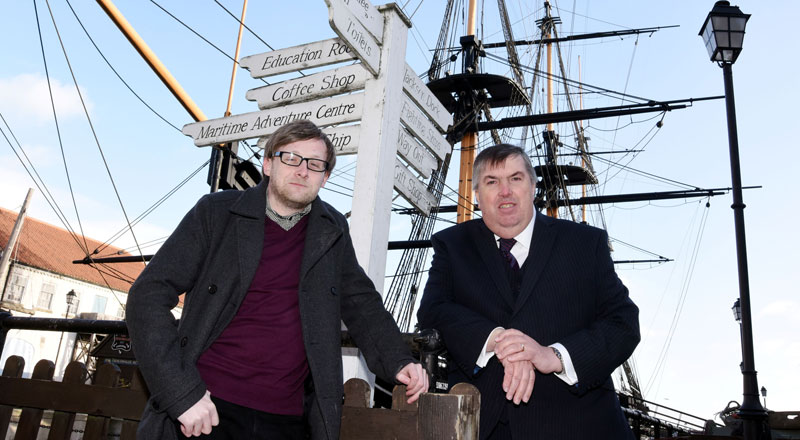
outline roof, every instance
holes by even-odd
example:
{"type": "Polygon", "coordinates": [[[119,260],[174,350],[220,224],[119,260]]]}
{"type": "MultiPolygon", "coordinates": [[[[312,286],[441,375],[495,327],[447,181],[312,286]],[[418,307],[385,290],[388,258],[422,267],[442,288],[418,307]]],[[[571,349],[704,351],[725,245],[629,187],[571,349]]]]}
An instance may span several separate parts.
{"type": "MultiPolygon", "coordinates": [[[[86,254],[67,230],[28,216],[26,216],[18,241],[17,248],[12,255],[12,261],[104,287],[109,286],[113,289],[127,293],[132,283],[145,267],[143,263],[120,263],[93,265],[73,264],[73,260],[82,260],[86,254]]],[[[0,207],[0,248],[5,248],[15,223],[18,213],[0,207]]],[[[81,243],[85,240],[90,250],[95,250],[104,243],[78,234],[77,238],[81,243]]],[[[117,247],[109,246],[102,251],[103,255],[130,256],[130,254],[117,247]]]]}

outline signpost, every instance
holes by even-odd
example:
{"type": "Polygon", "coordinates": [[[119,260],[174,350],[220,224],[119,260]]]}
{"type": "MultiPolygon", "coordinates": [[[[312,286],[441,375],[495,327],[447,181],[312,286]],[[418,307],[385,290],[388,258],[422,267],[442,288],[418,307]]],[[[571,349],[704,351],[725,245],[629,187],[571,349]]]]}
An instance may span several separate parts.
{"type": "Polygon", "coordinates": [[[444,159],[446,155],[451,152],[452,146],[444,139],[439,131],[407,96],[403,96],[401,115],[401,119],[408,129],[412,133],[440,159],[444,159]]]}
{"type": "Polygon", "coordinates": [[[394,186],[406,199],[426,215],[430,214],[431,207],[436,204],[436,200],[432,194],[427,190],[427,186],[413,175],[403,163],[396,159],[394,171],[394,186]]]}
{"type": "Polygon", "coordinates": [[[406,130],[401,128],[399,134],[397,145],[397,151],[407,162],[425,178],[429,178],[432,171],[436,169],[438,164],[437,160],[433,156],[426,148],[418,143],[406,130]]]}
{"type": "MultiPolygon", "coordinates": [[[[324,0],[328,4],[329,14],[329,22],[334,31],[352,48],[356,55],[362,62],[364,67],[368,69],[374,76],[378,76],[381,59],[381,48],[379,44],[367,30],[360,20],[358,16],[354,15],[350,10],[343,2],[345,0],[324,0]]],[[[350,2],[369,3],[368,0],[348,0],[350,2]]],[[[403,58],[404,56],[405,48],[403,48],[403,58]]]]}
{"type": "Polygon", "coordinates": [[[240,65],[248,69],[252,78],[259,78],[316,67],[324,66],[344,61],[355,59],[355,55],[348,45],[337,37],[332,39],[325,40],[245,57],[239,60],[240,65]]]}
{"type": "Polygon", "coordinates": [[[403,87],[406,92],[413,101],[417,103],[430,118],[441,132],[445,133],[450,125],[453,123],[453,117],[423,82],[419,78],[408,64],[405,64],[404,80],[403,87]]]}
{"type": "Polygon", "coordinates": [[[329,8],[335,8],[340,9],[343,7],[347,8],[352,14],[370,33],[379,43],[383,43],[383,38],[384,16],[367,0],[325,0],[329,8]]]}
{"type": "Polygon", "coordinates": [[[278,83],[249,90],[246,95],[247,100],[257,101],[260,109],[266,109],[292,103],[301,102],[363,89],[369,74],[361,65],[351,65],[306,76],[278,83]]]}
{"type": "MultiPolygon", "coordinates": [[[[349,155],[357,153],[360,140],[360,135],[361,127],[357,124],[349,125],[323,128],[323,131],[331,141],[334,146],[337,155],[349,155]]],[[[268,136],[260,137],[257,145],[259,149],[264,149],[268,136]]]]}
{"type": "Polygon", "coordinates": [[[285,106],[271,109],[193,123],[185,125],[182,130],[183,134],[193,137],[196,146],[205,146],[259,137],[272,134],[281,126],[300,119],[306,119],[310,120],[319,126],[329,126],[335,124],[357,121],[361,118],[363,110],[364,94],[353,94],[285,106]]]}

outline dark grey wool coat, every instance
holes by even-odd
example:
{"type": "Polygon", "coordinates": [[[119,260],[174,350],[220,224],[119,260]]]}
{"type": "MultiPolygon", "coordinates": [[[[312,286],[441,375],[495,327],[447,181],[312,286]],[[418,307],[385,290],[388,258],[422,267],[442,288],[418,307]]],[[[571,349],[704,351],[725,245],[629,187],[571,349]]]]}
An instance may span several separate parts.
{"type": "MultiPolygon", "coordinates": [[[[258,266],[263,245],[267,179],[258,186],[244,191],[224,191],[204,196],[185,217],[132,286],[127,303],[127,322],[137,360],[151,394],[138,430],[138,439],[170,439],[176,437],[176,418],[204,396],[206,387],[196,367],[196,361],[232,320],[244,298],[258,266]],[[176,322],[170,311],[178,302],[178,296],[186,292],[181,322],[176,322]]],[[[343,381],[340,342],[342,320],[363,353],[371,371],[391,382],[400,368],[413,360],[391,316],[384,308],[379,294],[356,260],[346,220],[339,212],[316,197],[310,211],[299,285],[299,304],[304,344],[315,391],[307,395],[306,410],[313,439],[337,439],[339,435],[343,389],[343,381]]],[[[280,344],[264,334],[264,344],[280,344]]]]}

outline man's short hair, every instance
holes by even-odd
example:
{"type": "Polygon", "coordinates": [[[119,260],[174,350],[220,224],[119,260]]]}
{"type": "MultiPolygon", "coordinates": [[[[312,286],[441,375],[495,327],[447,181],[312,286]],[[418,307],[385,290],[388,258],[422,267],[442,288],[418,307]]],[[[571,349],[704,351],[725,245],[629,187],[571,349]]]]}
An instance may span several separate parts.
{"type": "Polygon", "coordinates": [[[505,162],[509,157],[518,156],[522,158],[527,172],[531,180],[532,184],[536,184],[537,178],[536,173],[526,152],[520,147],[508,144],[499,144],[487,148],[481,151],[475,159],[473,165],[473,189],[477,189],[480,181],[481,174],[488,164],[491,168],[505,162]]]}
{"type": "Polygon", "coordinates": [[[264,154],[266,158],[272,158],[274,154],[280,147],[294,142],[315,139],[320,139],[325,143],[326,149],[326,160],[329,164],[326,173],[330,174],[334,168],[336,160],[336,154],[334,146],[326,134],[312,122],[305,119],[301,119],[282,126],[269,137],[264,148],[264,154]]]}

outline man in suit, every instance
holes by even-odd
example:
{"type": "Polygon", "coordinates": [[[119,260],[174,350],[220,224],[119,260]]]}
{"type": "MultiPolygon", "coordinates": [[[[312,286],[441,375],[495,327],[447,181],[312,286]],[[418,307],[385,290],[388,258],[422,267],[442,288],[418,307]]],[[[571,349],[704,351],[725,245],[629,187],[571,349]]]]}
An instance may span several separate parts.
{"type": "Polygon", "coordinates": [[[384,308],[378,291],[357,263],[345,217],[317,196],[335,165],[335,151],[327,135],[306,119],[282,126],[267,141],[263,166],[265,178],[258,186],[244,191],[224,191],[204,196],[187,215],[132,286],[127,302],[127,322],[136,356],[151,395],[139,426],[139,439],[170,439],[195,436],[218,439],[337,439],[339,434],[343,388],[340,323],[344,321],[372,371],[385,379],[406,384],[409,403],[427,389],[428,377],[410,354],[391,315],[384,308]],[[182,317],[177,324],[170,311],[186,291],[182,317]]]}
{"type": "Polygon", "coordinates": [[[634,439],[615,394],[610,374],[631,355],[639,340],[638,311],[613,268],[606,231],[536,213],[533,204],[537,177],[528,157],[520,147],[503,144],[484,149],[475,159],[473,186],[483,219],[470,220],[433,235],[434,256],[418,315],[420,327],[438,329],[452,358],[449,370],[449,385],[469,381],[481,391],[480,439],[634,439]]]}

